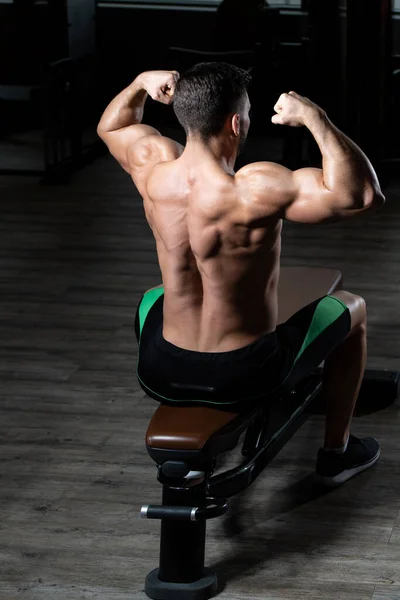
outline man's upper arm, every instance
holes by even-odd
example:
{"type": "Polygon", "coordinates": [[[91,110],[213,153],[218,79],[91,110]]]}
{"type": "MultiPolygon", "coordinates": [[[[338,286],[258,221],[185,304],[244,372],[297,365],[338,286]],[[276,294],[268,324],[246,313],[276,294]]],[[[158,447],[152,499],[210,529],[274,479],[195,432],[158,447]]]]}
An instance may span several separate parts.
{"type": "Polygon", "coordinates": [[[303,223],[325,223],[339,221],[368,210],[370,206],[361,205],[355,209],[355,200],[344,195],[339,197],[325,187],[323,179],[323,173],[321,169],[313,168],[306,168],[292,171],[278,164],[265,162],[249,165],[248,175],[253,179],[252,186],[256,210],[260,213],[264,212],[266,216],[273,214],[285,220],[303,223]]]}
{"type": "Polygon", "coordinates": [[[138,124],[130,126],[103,136],[100,135],[107,145],[111,153],[118,161],[124,169],[132,178],[140,194],[144,196],[147,186],[147,180],[151,170],[157,163],[177,159],[182,153],[184,148],[181,144],[161,135],[157,130],[150,126],[138,124]]]}
{"type": "Polygon", "coordinates": [[[338,192],[332,191],[325,186],[323,172],[320,168],[305,168],[292,172],[294,197],[283,210],[284,218],[290,221],[305,223],[326,223],[342,221],[368,211],[372,208],[382,206],[381,196],[376,195],[366,200],[364,194],[364,189],[360,187],[358,192],[347,190],[345,186],[338,192]]]}
{"type": "Polygon", "coordinates": [[[291,195],[286,205],[282,207],[282,218],[291,221],[305,223],[315,223],[332,222],[340,220],[344,218],[346,209],[349,205],[349,198],[339,199],[332,192],[325,187],[323,179],[323,170],[316,168],[305,168],[294,171],[290,171],[288,176],[291,180],[291,195]]]}

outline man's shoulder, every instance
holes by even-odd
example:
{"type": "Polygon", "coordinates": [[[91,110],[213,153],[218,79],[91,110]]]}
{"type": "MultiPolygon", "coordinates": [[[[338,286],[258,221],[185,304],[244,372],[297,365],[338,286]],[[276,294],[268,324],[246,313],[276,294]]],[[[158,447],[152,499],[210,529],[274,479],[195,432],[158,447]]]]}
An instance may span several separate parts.
{"type": "Polygon", "coordinates": [[[135,142],[128,152],[129,172],[140,194],[145,196],[149,180],[158,166],[168,162],[176,160],[182,153],[184,149],[182,145],[169,138],[159,135],[149,135],[141,138],[135,142]]]}
{"type": "Polygon", "coordinates": [[[271,216],[271,214],[279,213],[287,199],[289,184],[289,180],[292,172],[282,165],[272,162],[263,161],[248,164],[239,170],[235,176],[240,195],[248,206],[249,205],[256,215],[263,216],[271,216]]]}
{"type": "Polygon", "coordinates": [[[160,135],[145,135],[136,141],[129,150],[129,162],[133,169],[156,164],[156,163],[169,161],[177,159],[182,153],[184,148],[181,144],[167,137],[160,135]]]}
{"type": "Polygon", "coordinates": [[[254,180],[260,180],[264,179],[265,181],[269,180],[274,181],[286,177],[290,171],[284,166],[274,162],[264,161],[260,161],[247,164],[238,171],[235,176],[237,180],[250,183],[254,180]]]}

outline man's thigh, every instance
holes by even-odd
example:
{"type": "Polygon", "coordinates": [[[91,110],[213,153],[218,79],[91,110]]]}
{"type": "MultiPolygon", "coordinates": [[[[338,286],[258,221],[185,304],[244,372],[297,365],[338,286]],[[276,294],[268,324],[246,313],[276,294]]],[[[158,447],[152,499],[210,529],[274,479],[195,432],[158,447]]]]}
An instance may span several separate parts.
{"type": "Polygon", "coordinates": [[[350,312],[351,320],[351,327],[352,329],[366,322],[366,303],[364,299],[360,296],[344,290],[338,290],[329,295],[336,298],[346,305],[350,312]]]}
{"type": "Polygon", "coordinates": [[[342,299],[332,294],[319,298],[301,309],[293,315],[284,323],[277,327],[277,334],[280,341],[288,350],[291,357],[291,363],[288,367],[288,371],[285,378],[285,387],[293,388],[300,379],[318,367],[333,350],[347,337],[351,327],[351,315],[348,307],[342,299]]]}

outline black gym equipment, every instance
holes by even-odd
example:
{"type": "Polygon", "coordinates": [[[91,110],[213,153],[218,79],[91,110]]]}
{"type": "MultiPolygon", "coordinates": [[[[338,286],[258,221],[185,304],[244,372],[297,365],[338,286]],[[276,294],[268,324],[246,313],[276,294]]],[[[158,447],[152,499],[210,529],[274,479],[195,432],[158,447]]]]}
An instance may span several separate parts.
{"type": "Polygon", "coordinates": [[[91,139],[85,141],[85,123],[84,115],[87,103],[82,100],[90,94],[83,92],[85,79],[94,67],[90,57],[66,58],[50,64],[44,69],[44,78],[43,89],[44,159],[45,167],[42,180],[48,183],[60,183],[67,182],[73,173],[106,152],[104,145],[98,138],[93,125],[87,129],[92,132],[91,139]]]}
{"type": "Polygon", "coordinates": [[[32,0],[15,0],[1,7],[0,15],[1,29],[9,59],[5,62],[0,74],[0,104],[6,117],[0,129],[0,137],[24,130],[31,130],[32,138],[38,146],[37,158],[33,166],[25,169],[20,161],[17,167],[7,166],[7,159],[0,168],[0,175],[14,175],[40,177],[43,183],[67,183],[75,171],[106,152],[106,148],[96,134],[96,125],[102,110],[98,87],[99,82],[95,38],[95,0],[80,1],[78,11],[76,0],[49,0],[45,2],[36,2],[32,0]]]}
{"type": "MultiPolygon", "coordinates": [[[[160,405],[155,412],[148,428],[146,438],[147,451],[157,466],[157,479],[163,485],[162,504],[158,506],[142,506],[141,517],[161,520],[161,532],[159,566],[147,575],[145,585],[146,595],[155,600],[204,600],[217,594],[217,574],[204,566],[206,531],[206,521],[228,512],[228,498],[248,487],[313,412],[320,412],[323,405],[321,367],[306,377],[289,393],[268,398],[268,404],[260,405],[241,413],[224,411],[205,407],[177,407],[160,405]],[[239,466],[222,473],[213,475],[221,453],[234,449],[243,433],[242,453],[244,460],[239,466]]],[[[292,314],[313,300],[341,288],[342,278],[341,271],[309,267],[282,267],[279,291],[279,322],[283,322],[292,314]]],[[[366,371],[357,404],[359,413],[371,410],[377,401],[386,407],[398,397],[399,373],[388,371],[366,371]]]]}

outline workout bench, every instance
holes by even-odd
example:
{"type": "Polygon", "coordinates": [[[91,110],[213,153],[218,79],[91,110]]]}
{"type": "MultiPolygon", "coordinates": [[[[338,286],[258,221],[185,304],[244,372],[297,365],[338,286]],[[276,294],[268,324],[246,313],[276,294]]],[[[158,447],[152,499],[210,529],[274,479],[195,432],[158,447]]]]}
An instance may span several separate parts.
{"type": "MultiPolygon", "coordinates": [[[[290,393],[270,395],[267,402],[238,413],[203,407],[175,407],[160,405],[155,412],[147,430],[146,445],[149,455],[157,465],[157,479],[163,485],[162,506],[142,506],[141,518],[161,519],[161,537],[159,567],[146,575],[145,590],[147,596],[155,600],[203,600],[217,594],[217,576],[212,570],[204,567],[206,528],[206,520],[225,514],[228,509],[228,498],[249,486],[309,416],[311,403],[319,396],[322,388],[321,367],[304,378],[290,393]],[[242,449],[244,460],[240,465],[221,474],[213,475],[219,455],[234,448],[245,431],[242,449]]],[[[282,267],[278,293],[279,323],[286,321],[295,312],[319,297],[342,288],[342,273],[337,270],[309,267],[282,267]]],[[[398,396],[399,373],[386,371],[366,371],[365,382],[377,386],[392,401],[398,396]]]]}

